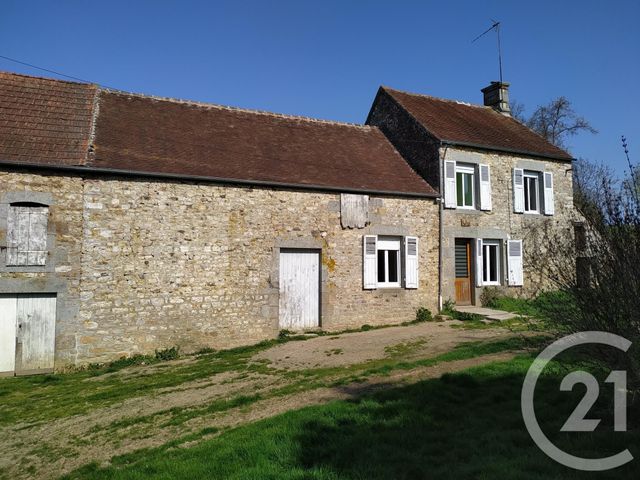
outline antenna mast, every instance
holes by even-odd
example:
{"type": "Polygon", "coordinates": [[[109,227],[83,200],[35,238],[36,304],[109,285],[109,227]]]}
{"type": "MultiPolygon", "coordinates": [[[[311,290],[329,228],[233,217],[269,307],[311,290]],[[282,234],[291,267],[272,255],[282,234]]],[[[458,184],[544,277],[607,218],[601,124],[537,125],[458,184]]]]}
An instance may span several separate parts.
{"type": "Polygon", "coordinates": [[[476,37],[472,42],[473,43],[480,38],[492,30],[495,30],[497,35],[498,56],[499,64],[499,78],[501,83],[503,82],[502,59],[501,51],[500,28],[500,22],[492,19],[493,23],[491,27],[476,37]]]}

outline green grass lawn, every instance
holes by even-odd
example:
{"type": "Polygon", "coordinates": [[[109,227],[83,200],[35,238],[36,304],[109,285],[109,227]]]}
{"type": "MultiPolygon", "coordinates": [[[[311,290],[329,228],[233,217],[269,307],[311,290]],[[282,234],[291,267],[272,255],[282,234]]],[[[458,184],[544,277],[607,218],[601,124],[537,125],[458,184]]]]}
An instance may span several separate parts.
{"type": "MultiPolygon", "coordinates": [[[[266,479],[529,479],[637,478],[637,460],[617,470],[598,474],[589,474],[572,470],[555,463],[536,448],[525,429],[520,412],[520,391],[523,378],[532,360],[532,356],[521,356],[512,361],[495,363],[405,387],[381,392],[353,401],[336,401],[326,405],[306,408],[225,432],[218,436],[185,448],[175,442],[158,449],[142,451],[114,459],[109,467],[87,466],[66,477],[76,479],[197,479],[201,478],[266,479]]],[[[541,426],[548,436],[568,452],[587,457],[606,456],[628,447],[636,458],[640,455],[640,438],[637,411],[630,411],[630,432],[613,434],[610,410],[611,394],[603,386],[601,398],[589,414],[589,418],[602,417],[603,421],[594,434],[557,433],[585,391],[578,389],[570,393],[558,391],[560,380],[568,372],[565,367],[578,365],[575,357],[551,364],[540,379],[536,391],[536,409],[541,426]]],[[[602,378],[605,374],[589,363],[581,362],[579,366],[590,369],[602,378]]]]}

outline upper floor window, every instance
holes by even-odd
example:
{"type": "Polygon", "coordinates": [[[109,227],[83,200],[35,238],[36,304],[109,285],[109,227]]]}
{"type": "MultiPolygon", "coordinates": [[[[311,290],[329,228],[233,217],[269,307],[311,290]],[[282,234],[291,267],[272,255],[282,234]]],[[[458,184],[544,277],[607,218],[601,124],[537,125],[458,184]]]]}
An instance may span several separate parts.
{"type": "Polygon", "coordinates": [[[475,208],[475,168],[472,166],[468,166],[457,164],[456,167],[456,181],[457,203],[457,208],[466,208],[471,209],[475,208]]]}
{"type": "Polygon", "coordinates": [[[524,171],[524,213],[540,213],[540,181],[539,174],[535,172],[524,171]]]}
{"type": "Polygon", "coordinates": [[[490,165],[486,164],[474,164],[460,163],[447,159],[444,163],[444,204],[445,208],[458,209],[477,209],[487,211],[492,209],[490,165]]]}
{"type": "Polygon", "coordinates": [[[40,266],[45,265],[47,253],[47,235],[48,207],[40,204],[25,202],[9,204],[7,223],[7,266],[40,266]]]}
{"type": "Polygon", "coordinates": [[[555,210],[554,203],[554,196],[553,173],[546,171],[531,171],[516,167],[513,170],[513,200],[514,212],[521,213],[553,215],[555,210]]]}

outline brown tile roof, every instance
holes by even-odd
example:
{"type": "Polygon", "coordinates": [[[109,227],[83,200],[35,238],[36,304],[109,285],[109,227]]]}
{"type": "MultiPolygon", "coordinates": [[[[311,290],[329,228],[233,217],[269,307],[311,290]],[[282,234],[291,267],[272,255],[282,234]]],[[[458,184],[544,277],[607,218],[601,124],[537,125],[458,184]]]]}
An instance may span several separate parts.
{"type": "Polygon", "coordinates": [[[199,103],[151,97],[104,90],[99,93],[99,113],[96,126],[95,153],[89,165],[93,167],[156,173],[196,176],[252,182],[338,189],[403,193],[430,196],[438,195],[402,158],[378,128],[244,110],[199,103]]]}
{"type": "Polygon", "coordinates": [[[87,156],[92,118],[93,103],[97,87],[92,85],[40,78],[4,72],[0,72],[0,161],[56,165],[84,165],[87,156]]]}
{"type": "Polygon", "coordinates": [[[437,196],[435,190],[413,171],[378,128],[238,109],[213,105],[110,91],[92,85],[0,72],[0,162],[119,171],[265,184],[349,191],[384,192],[408,195],[437,196]]]}
{"type": "Polygon", "coordinates": [[[441,99],[429,96],[404,92],[385,87],[380,89],[387,93],[429,131],[432,135],[441,141],[495,150],[571,161],[571,155],[550,143],[542,137],[511,117],[503,115],[488,107],[441,99]]]}

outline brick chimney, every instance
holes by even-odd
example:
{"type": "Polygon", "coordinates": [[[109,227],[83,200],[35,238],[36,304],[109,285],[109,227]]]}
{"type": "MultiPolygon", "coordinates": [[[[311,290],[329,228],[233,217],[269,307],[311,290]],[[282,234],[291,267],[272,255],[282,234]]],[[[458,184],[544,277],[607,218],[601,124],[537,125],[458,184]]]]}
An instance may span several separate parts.
{"type": "Polygon", "coordinates": [[[504,82],[492,81],[490,85],[481,90],[484,96],[484,105],[491,107],[502,114],[510,116],[510,109],[508,91],[509,83],[504,82]]]}

